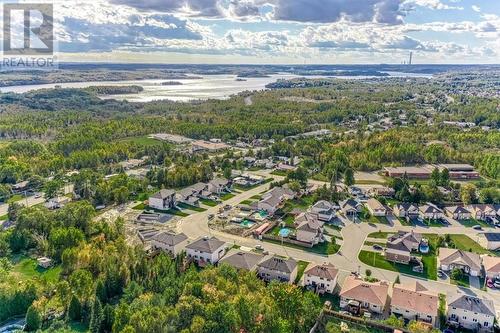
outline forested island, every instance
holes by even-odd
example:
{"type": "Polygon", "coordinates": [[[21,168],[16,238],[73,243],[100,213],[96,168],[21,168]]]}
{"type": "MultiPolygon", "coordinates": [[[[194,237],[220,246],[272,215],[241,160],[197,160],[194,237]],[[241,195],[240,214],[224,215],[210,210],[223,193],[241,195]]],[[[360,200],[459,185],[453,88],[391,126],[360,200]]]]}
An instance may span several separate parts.
{"type": "Polygon", "coordinates": [[[129,86],[92,86],[85,89],[98,95],[110,95],[131,94],[136,94],[141,92],[145,89],[141,86],[136,85],[133,85],[129,86]]]}
{"type": "Polygon", "coordinates": [[[160,85],[165,86],[172,86],[183,85],[182,82],[176,81],[163,81],[165,82],[161,82],[160,85]]]}

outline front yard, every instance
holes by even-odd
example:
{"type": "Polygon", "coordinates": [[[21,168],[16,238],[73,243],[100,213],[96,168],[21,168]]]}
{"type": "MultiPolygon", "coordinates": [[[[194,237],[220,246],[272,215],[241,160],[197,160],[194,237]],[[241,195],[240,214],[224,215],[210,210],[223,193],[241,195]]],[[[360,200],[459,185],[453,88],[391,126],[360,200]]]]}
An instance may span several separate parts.
{"type": "Polygon", "coordinates": [[[221,194],[220,198],[222,201],[226,201],[236,196],[234,195],[236,194],[230,193],[226,193],[222,195],[221,194]]]}
{"type": "Polygon", "coordinates": [[[208,199],[200,199],[200,203],[202,203],[202,204],[207,206],[212,207],[216,206],[218,203],[216,201],[208,199]]]}
{"type": "Polygon", "coordinates": [[[482,227],[491,227],[489,224],[483,221],[474,219],[469,219],[465,220],[457,220],[460,224],[466,227],[472,227],[478,225],[479,225],[482,227]]]}

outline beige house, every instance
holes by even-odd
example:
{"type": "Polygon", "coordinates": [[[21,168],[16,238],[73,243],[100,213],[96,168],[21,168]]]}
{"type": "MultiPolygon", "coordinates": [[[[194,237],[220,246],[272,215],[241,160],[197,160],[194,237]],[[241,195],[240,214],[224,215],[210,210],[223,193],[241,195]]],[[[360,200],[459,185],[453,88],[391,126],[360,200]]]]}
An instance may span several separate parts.
{"type": "Polygon", "coordinates": [[[188,242],[188,238],[185,234],[181,233],[177,234],[169,232],[161,232],[154,235],[150,240],[152,247],[167,252],[175,257],[184,249],[188,242]]]}
{"type": "Polygon", "coordinates": [[[367,199],[366,206],[371,215],[380,217],[388,215],[387,214],[387,210],[384,205],[374,198],[367,199]]]}
{"type": "Polygon", "coordinates": [[[445,207],[445,213],[450,217],[456,220],[466,220],[471,218],[472,217],[472,213],[466,208],[462,206],[448,206],[450,207],[445,207]]]}
{"type": "Polygon", "coordinates": [[[298,268],[297,262],[293,259],[285,259],[277,256],[273,256],[269,258],[264,260],[257,265],[257,273],[260,278],[268,282],[274,280],[285,282],[290,284],[294,282],[297,276],[298,268]]]}
{"type": "Polygon", "coordinates": [[[417,205],[410,203],[398,203],[400,204],[395,204],[393,208],[393,212],[396,217],[407,218],[413,218],[418,217],[419,213],[419,208],[417,205]]]}
{"type": "Polygon", "coordinates": [[[430,291],[417,281],[414,281],[409,284],[398,284],[394,285],[391,301],[391,313],[399,317],[400,316],[409,321],[414,320],[426,322],[431,324],[436,327],[438,323],[438,313],[439,299],[437,294],[430,291]]]}
{"type": "Polygon", "coordinates": [[[481,257],[477,254],[472,252],[464,251],[457,249],[443,248],[439,248],[438,264],[441,269],[445,271],[451,271],[454,269],[459,269],[463,271],[463,272],[472,276],[481,276],[481,257]]]}
{"type": "Polygon", "coordinates": [[[275,187],[269,191],[263,194],[262,199],[258,203],[258,209],[266,211],[268,214],[273,215],[280,206],[285,200],[293,199],[296,195],[296,193],[284,185],[283,187],[275,187]]]}
{"type": "Polygon", "coordinates": [[[494,304],[490,299],[482,298],[466,294],[458,289],[457,291],[447,294],[447,319],[449,324],[475,331],[484,332],[493,331],[493,326],[495,318],[495,311],[494,304]]]}
{"type": "Polygon", "coordinates": [[[337,282],[337,276],[339,271],[333,264],[325,263],[321,265],[315,265],[305,271],[303,279],[303,286],[311,286],[318,293],[322,294],[326,292],[332,294],[336,288],[337,282]]]}
{"type": "Polygon", "coordinates": [[[186,250],[187,257],[195,262],[200,266],[204,266],[208,264],[215,264],[224,256],[226,248],[227,248],[226,243],[214,237],[202,237],[191,243],[185,246],[186,250]]]}
{"type": "Polygon", "coordinates": [[[495,208],[494,205],[488,204],[476,204],[474,205],[470,205],[466,207],[472,214],[472,218],[480,220],[486,220],[486,218],[496,218],[497,213],[495,208]]]}
{"type": "Polygon", "coordinates": [[[444,212],[439,208],[435,205],[431,203],[426,204],[419,207],[419,216],[423,219],[431,219],[433,220],[440,219],[444,218],[444,212]]]}
{"type": "Polygon", "coordinates": [[[498,250],[500,247],[500,232],[484,232],[486,233],[481,233],[479,236],[479,241],[480,245],[489,250],[498,250]]]}
{"type": "Polygon", "coordinates": [[[387,304],[389,286],[387,282],[373,282],[375,283],[366,282],[361,278],[350,274],[345,280],[340,293],[340,307],[343,309],[351,309],[354,307],[358,307],[360,311],[367,311],[379,314],[383,313],[387,304]]]}
{"type": "Polygon", "coordinates": [[[483,263],[485,274],[486,277],[492,279],[499,278],[500,276],[500,257],[484,256],[483,259],[483,263]]]}
{"type": "Polygon", "coordinates": [[[323,234],[324,230],[323,226],[324,222],[320,221],[317,214],[310,213],[302,213],[297,217],[295,221],[296,229],[296,240],[314,245],[315,245],[324,241],[324,236],[323,234]]]}

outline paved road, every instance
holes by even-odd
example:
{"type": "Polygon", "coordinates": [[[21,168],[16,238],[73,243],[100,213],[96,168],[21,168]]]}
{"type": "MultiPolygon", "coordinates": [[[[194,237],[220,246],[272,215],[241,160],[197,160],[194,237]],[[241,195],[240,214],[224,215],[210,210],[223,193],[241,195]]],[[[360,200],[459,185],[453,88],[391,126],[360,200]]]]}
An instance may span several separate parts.
{"type": "MultiPolygon", "coordinates": [[[[330,256],[322,255],[280,245],[261,241],[250,237],[246,238],[218,231],[212,230],[208,227],[208,214],[217,214],[219,206],[209,208],[203,212],[193,214],[180,220],[176,227],[178,232],[183,232],[192,239],[208,235],[214,236],[229,243],[252,248],[259,244],[263,246],[267,251],[280,255],[287,256],[313,263],[322,263],[327,262],[331,263],[340,269],[339,283],[343,283],[346,276],[353,271],[364,273],[366,269],[371,269],[373,277],[391,282],[395,281],[398,274],[402,283],[418,279],[425,287],[440,293],[455,291],[457,287],[445,281],[436,281],[421,279],[366,265],[358,260],[358,255],[368,234],[372,232],[381,231],[394,232],[398,230],[414,230],[421,233],[452,234],[465,234],[477,241],[477,232],[472,229],[461,226],[452,226],[440,228],[413,227],[397,225],[393,226],[363,223],[354,223],[344,218],[340,218],[344,225],[341,231],[343,242],[338,253],[330,256]]],[[[268,183],[244,192],[239,193],[234,197],[224,202],[223,205],[229,204],[234,206],[270,188],[268,183]]],[[[500,294],[491,291],[487,293],[478,289],[473,288],[464,290],[482,296],[486,295],[494,301],[496,308],[500,311],[500,294]]],[[[272,175],[276,180],[281,177],[272,175]]]]}

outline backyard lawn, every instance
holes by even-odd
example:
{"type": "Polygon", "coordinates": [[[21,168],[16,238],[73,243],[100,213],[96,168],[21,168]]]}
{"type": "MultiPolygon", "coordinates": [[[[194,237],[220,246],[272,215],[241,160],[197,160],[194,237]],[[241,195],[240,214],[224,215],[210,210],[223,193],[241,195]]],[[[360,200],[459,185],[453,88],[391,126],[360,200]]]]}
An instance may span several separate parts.
{"type": "Polygon", "coordinates": [[[497,256],[497,254],[484,248],[479,244],[475,241],[466,235],[460,234],[456,234],[454,235],[450,235],[450,237],[454,244],[456,248],[461,250],[474,252],[478,254],[490,254],[494,256],[497,256]]]}
{"type": "Polygon", "coordinates": [[[204,199],[200,199],[200,202],[205,205],[211,207],[213,207],[217,205],[217,202],[213,201],[214,200],[204,199]]]}
{"type": "Polygon", "coordinates": [[[141,203],[133,207],[132,208],[132,209],[137,210],[142,210],[146,209],[146,205],[143,203],[141,203]]]}
{"type": "Polygon", "coordinates": [[[288,173],[287,171],[275,170],[270,173],[273,175],[285,177],[289,174],[288,173]]]}
{"type": "Polygon", "coordinates": [[[226,201],[234,197],[236,195],[232,193],[227,193],[223,195],[219,198],[223,201],[226,201]]]}
{"type": "Polygon", "coordinates": [[[363,218],[361,219],[362,221],[367,223],[382,224],[389,224],[389,223],[386,217],[378,217],[370,215],[368,218],[363,218]]]}
{"type": "MultiPolygon", "coordinates": [[[[324,242],[314,246],[311,248],[285,242],[285,240],[283,243],[279,240],[268,239],[264,238],[263,241],[286,246],[292,248],[299,249],[308,252],[314,253],[325,256],[330,255],[337,253],[340,248],[340,245],[335,243],[329,242],[324,242]]],[[[271,233],[275,230],[273,229],[271,233]]],[[[279,233],[279,228],[278,231],[279,233]]]]}
{"type": "Polygon", "coordinates": [[[200,212],[206,211],[206,209],[199,207],[191,205],[184,203],[178,203],[177,206],[181,208],[186,209],[193,211],[200,212]]]}
{"type": "Polygon", "coordinates": [[[12,261],[13,265],[10,275],[17,281],[21,281],[33,279],[38,279],[45,280],[48,282],[56,282],[58,279],[61,272],[61,267],[59,266],[53,267],[48,269],[44,269],[38,266],[37,262],[35,259],[22,256],[14,257],[12,261]]]}
{"type": "Polygon", "coordinates": [[[312,195],[305,195],[297,199],[294,199],[286,201],[283,208],[283,211],[288,213],[289,212],[296,208],[301,209],[306,209],[312,205],[314,204],[312,195]]]}

